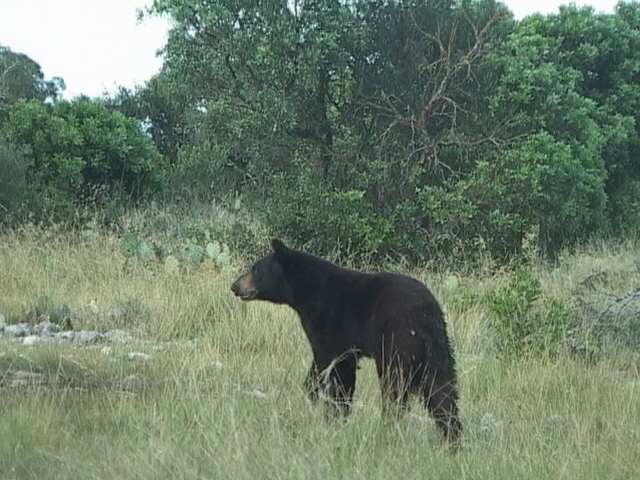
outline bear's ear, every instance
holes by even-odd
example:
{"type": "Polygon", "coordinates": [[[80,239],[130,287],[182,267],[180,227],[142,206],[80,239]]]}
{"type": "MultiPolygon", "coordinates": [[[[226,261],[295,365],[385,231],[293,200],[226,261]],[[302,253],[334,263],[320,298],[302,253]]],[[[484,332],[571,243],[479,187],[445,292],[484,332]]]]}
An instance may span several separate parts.
{"type": "Polygon", "coordinates": [[[271,241],[272,250],[273,249],[275,253],[281,253],[287,250],[287,248],[283,242],[279,239],[275,238],[271,241]]]}

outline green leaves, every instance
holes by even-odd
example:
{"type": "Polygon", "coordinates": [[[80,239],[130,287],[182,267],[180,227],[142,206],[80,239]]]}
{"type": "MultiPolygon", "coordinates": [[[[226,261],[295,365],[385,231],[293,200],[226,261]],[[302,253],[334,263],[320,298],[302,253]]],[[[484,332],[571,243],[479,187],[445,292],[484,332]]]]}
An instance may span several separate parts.
{"type": "Polygon", "coordinates": [[[161,188],[164,181],[164,162],[148,137],[144,135],[136,121],[109,109],[102,101],[79,98],[71,102],[61,101],[51,104],[44,104],[36,101],[20,102],[13,106],[5,126],[17,144],[24,148],[30,165],[26,172],[29,181],[42,195],[56,197],[67,203],[81,203],[98,204],[105,199],[98,198],[101,194],[116,191],[138,198],[161,188]]]}
{"type": "MultiPolygon", "coordinates": [[[[360,2],[312,1],[292,5],[281,1],[253,2],[222,1],[213,6],[202,0],[156,0],[152,11],[172,16],[175,24],[166,49],[166,62],[157,84],[169,85],[185,102],[187,124],[192,131],[177,158],[176,175],[193,187],[226,196],[230,190],[241,191],[249,207],[262,212],[272,229],[328,252],[344,242],[360,252],[383,254],[394,248],[413,258],[426,258],[426,249],[455,251],[481,237],[491,251],[505,257],[519,250],[524,235],[534,229],[541,231],[541,247],[551,251],[603,228],[605,208],[603,146],[610,131],[622,138],[621,122],[579,91],[584,73],[566,61],[558,39],[551,35],[553,17],[535,17],[517,24],[502,7],[490,1],[456,2],[360,2]]],[[[597,53],[589,43],[580,53],[591,62],[597,53]]]]}
{"type": "Polygon", "coordinates": [[[6,221],[19,221],[24,213],[32,196],[26,181],[26,174],[29,164],[24,151],[16,145],[8,138],[0,133],[0,172],[3,172],[0,176],[0,225],[6,221]]]}
{"type": "MultiPolygon", "coordinates": [[[[27,89],[0,108],[0,125],[20,153],[21,167],[13,173],[55,207],[99,206],[105,196],[116,190],[137,201],[161,190],[169,176],[171,192],[182,201],[243,198],[241,211],[259,215],[272,231],[329,254],[345,244],[352,254],[381,258],[391,254],[420,262],[436,254],[464,260],[482,249],[503,261],[521,253],[526,235],[536,235],[539,251],[551,254],[584,238],[616,230],[639,228],[640,134],[640,6],[622,4],[614,15],[597,15],[590,9],[564,6],[558,15],[536,15],[516,22],[504,6],[491,0],[439,1],[262,1],[155,0],[148,12],[170,17],[172,27],[165,49],[163,70],[145,86],[133,92],[123,90],[107,103],[88,99],[42,103],[55,97],[34,61],[0,48],[0,73],[8,58],[21,64],[27,89]]],[[[220,268],[228,261],[222,245],[209,238],[173,252],[180,265],[213,262],[220,268]]]]}
{"type": "Polygon", "coordinates": [[[553,353],[554,349],[560,347],[570,326],[571,315],[570,308],[558,299],[543,297],[540,282],[526,267],[519,267],[509,284],[489,292],[485,297],[485,303],[493,313],[493,320],[492,324],[497,349],[499,354],[512,358],[519,358],[525,354],[553,353]]]}
{"type": "Polygon", "coordinates": [[[214,263],[219,270],[221,270],[229,266],[231,262],[231,257],[229,248],[226,244],[222,244],[217,241],[213,241],[208,243],[206,247],[206,252],[208,256],[214,263]]]}
{"type": "Polygon", "coordinates": [[[120,243],[120,251],[127,260],[130,258],[135,258],[144,263],[148,262],[152,257],[152,250],[145,241],[141,239],[136,235],[132,233],[126,233],[120,243]]]}
{"type": "Polygon", "coordinates": [[[0,45],[0,121],[2,112],[6,107],[14,104],[20,100],[36,100],[41,101],[56,99],[65,87],[63,80],[56,77],[50,80],[46,80],[39,64],[24,54],[18,53],[5,46],[0,45]]]}
{"type": "Polygon", "coordinates": [[[231,267],[231,254],[228,245],[214,240],[207,243],[206,247],[202,247],[193,241],[189,241],[172,254],[168,254],[166,250],[154,243],[153,248],[144,240],[134,233],[128,232],[122,238],[119,245],[121,254],[125,257],[126,266],[130,259],[135,259],[145,266],[152,266],[151,260],[161,261],[164,269],[167,273],[176,273],[183,267],[213,266],[216,270],[221,271],[231,267]]]}

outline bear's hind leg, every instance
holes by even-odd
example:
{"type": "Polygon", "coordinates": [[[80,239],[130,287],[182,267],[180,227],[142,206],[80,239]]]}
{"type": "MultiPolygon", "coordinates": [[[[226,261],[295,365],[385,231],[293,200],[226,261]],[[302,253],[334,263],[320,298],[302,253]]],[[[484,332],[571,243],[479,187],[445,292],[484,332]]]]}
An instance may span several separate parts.
{"type": "Polygon", "coordinates": [[[457,406],[458,397],[455,385],[450,382],[438,382],[437,376],[425,382],[423,392],[425,405],[434,419],[437,427],[441,430],[445,438],[449,442],[454,443],[458,441],[462,433],[462,425],[459,418],[458,405],[457,406]]]}

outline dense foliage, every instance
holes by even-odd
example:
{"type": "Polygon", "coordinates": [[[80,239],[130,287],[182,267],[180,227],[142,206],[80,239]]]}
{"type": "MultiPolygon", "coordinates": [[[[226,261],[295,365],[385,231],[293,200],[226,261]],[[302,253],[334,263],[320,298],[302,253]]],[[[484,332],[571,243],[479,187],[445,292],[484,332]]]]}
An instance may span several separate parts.
{"type": "Polygon", "coordinates": [[[64,85],[61,81],[45,81],[39,66],[22,55],[16,55],[8,49],[0,49],[0,72],[7,82],[0,85],[0,112],[4,113],[0,120],[0,164],[2,171],[0,202],[2,206],[0,217],[9,220],[24,219],[27,212],[38,219],[50,218],[68,221],[75,218],[79,207],[99,207],[108,196],[116,193],[134,199],[159,191],[164,181],[164,160],[149,137],[143,133],[140,122],[110,108],[105,101],[80,97],[70,101],[56,99],[64,85]]]}
{"type": "Polygon", "coordinates": [[[562,7],[557,15],[535,15],[517,22],[505,6],[492,0],[300,0],[293,2],[281,0],[154,0],[147,14],[168,16],[172,22],[161,71],[143,87],[102,100],[57,101],[56,82],[46,82],[36,63],[7,49],[0,50],[0,78],[9,61],[21,61],[32,88],[23,91],[4,80],[0,81],[1,163],[11,151],[23,163],[11,174],[49,196],[61,195],[77,204],[91,185],[115,187],[133,196],[143,196],[167,187],[171,201],[217,201],[256,214],[273,232],[322,255],[341,251],[376,259],[389,255],[419,262],[439,255],[465,262],[482,253],[506,260],[521,252],[524,238],[535,237],[540,252],[552,257],[558,250],[597,235],[636,235],[640,226],[640,3],[620,2],[614,14],[596,14],[591,8],[562,7]]]}

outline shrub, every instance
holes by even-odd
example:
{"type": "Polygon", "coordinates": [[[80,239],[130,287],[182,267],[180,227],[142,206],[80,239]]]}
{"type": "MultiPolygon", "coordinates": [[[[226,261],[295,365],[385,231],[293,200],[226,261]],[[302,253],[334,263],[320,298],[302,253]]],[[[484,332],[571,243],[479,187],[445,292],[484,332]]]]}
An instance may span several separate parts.
{"type": "Polygon", "coordinates": [[[53,213],[55,219],[67,221],[75,219],[77,206],[101,207],[113,192],[120,192],[127,197],[135,199],[142,198],[161,189],[164,181],[164,160],[136,121],[109,109],[102,101],[80,98],[70,102],[60,101],[50,105],[34,101],[20,102],[13,106],[6,124],[7,129],[20,147],[24,149],[23,155],[29,161],[23,171],[29,186],[36,192],[47,211],[53,213]]]}
{"type": "Polygon", "coordinates": [[[514,357],[526,354],[535,354],[550,353],[560,346],[565,337],[570,325],[570,310],[561,300],[543,297],[539,280],[533,276],[527,267],[521,266],[516,270],[514,278],[505,286],[487,293],[485,299],[486,304],[493,313],[492,327],[494,332],[496,348],[501,355],[508,357],[514,357]]]}
{"type": "Polygon", "coordinates": [[[383,256],[393,244],[394,218],[377,211],[367,197],[364,191],[357,189],[339,189],[328,185],[303,173],[295,178],[283,175],[274,178],[261,205],[255,197],[250,200],[259,210],[264,223],[270,227],[273,235],[285,237],[298,246],[304,246],[318,255],[329,256],[342,255],[355,256],[361,259],[383,256]]]}
{"type": "Polygon", "coordinates": [[[29,164],[25,156],[24,151],[11,142],[8,138],[0,135],[0,172],[3,172],[0,176],[0,223],[6,222],[19,219],[26,209],[26,205],[31,198],[26,180],[26,172],[29,164]]]}

